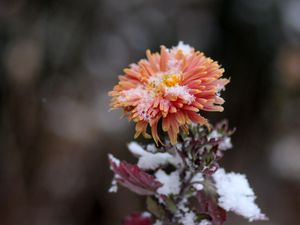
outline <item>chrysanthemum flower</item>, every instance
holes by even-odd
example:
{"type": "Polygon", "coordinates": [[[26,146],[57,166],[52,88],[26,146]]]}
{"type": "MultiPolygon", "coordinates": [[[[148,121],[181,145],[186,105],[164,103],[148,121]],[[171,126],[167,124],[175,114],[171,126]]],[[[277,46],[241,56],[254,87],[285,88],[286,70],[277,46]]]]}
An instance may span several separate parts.
{"type": "Polygon", "coordinates": [[[225,102],[219,95],[220,92],[229,81],[228,79],[220,79],[224,71],[219,64],[211,59],[204,56],[204,54],[185,44],[179,42],[178,46],[168,49],[162,45],[159,53],[151,53],[150,50],[146,50],[147,59],[142,59],[136,64],[131,64],[128,68],[124,69],[124,75],[119,76],[119,82],[109,94],[112,98],[111,104],[112,108],[122,108],[129,120],[136,122],[136,131],[135,138],[142,134],[147,138],[151,137],[147,132],[148,125],[150,125],[152,136],[156,143],[161,142],[157,130],[158,122],[162,120],[162,130],[168,133],[171,144],[176,144],[177,140],[177,135],[180,130],[187,132],[187,125],[192,122],[203,125],[207,124],[207,120],[199,114],[199,110],[210,111],[224,111],[221,105],[225,102]]]}

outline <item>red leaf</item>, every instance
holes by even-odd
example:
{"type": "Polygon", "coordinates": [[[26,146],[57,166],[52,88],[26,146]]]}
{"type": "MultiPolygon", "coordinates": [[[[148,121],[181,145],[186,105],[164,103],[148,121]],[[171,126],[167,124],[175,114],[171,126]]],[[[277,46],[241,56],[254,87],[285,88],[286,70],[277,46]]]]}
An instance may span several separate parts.
{"type": "Polygon", "coordinates": [[[117,160],[111,155],[109,155],[109,160],[111,167],[112,171],[116,174],[116,179],[120,184],[134,192],[141,195],[153,195],[158,188],[163,185],[160,182],[156,181],[154,176],[148,174],[137,166],[135,165],[130,164],[124,161],[120,162],[117,160]]]}
{"type": "Polygon", "coordinates": [[[200,205],[200,208],[202,212],[208,214],[211,218],[213,223],[217,225],[223,225],[226,220],[227,216],[226,211],[222,208],[217,205],[217,201],[214,197],[214,196],[207,194],[202,191],[201,191],[197,193],[197,198],[200,205]]]}
{"type": "Polygon", "coordinates": [[[141,213],[132,213],[132,214],[124,218],[122,222],[123,225],[152,225],[152,220],[150,215],[145,215],[141,213]]]}

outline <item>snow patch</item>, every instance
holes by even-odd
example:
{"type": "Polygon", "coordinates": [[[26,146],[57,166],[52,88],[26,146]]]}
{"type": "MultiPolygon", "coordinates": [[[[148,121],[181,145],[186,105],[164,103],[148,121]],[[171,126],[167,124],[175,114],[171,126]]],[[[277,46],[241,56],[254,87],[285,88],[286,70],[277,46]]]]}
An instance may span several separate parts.
{"type": "Polygon", "coordinates": [[[161,166],[162,166],[169,163],[177,167],[181,162],[180,158],[176,155],[172,155],[168,153],[155,153],[147,152],[142,146],[135,142],[132,142],[128,144],[128,148],[131,153],[139,157],[138,164],[138,166],[142,169],[147,170],[149,169],[154,170],[161,166]]]}
{"type": "Polygon", "coordinates": [[[218,139],[220,138],[224,139],[219,143],[219,149],[224,151],[232,148],[233,146],[231,140],[231,138],[226,136],[224,136],[216,130],[213,130],[208,136],[208,140],[214,139],[218,139]]]}
{"type": "Polygon", "coordinates": [[[192,182],[194,188],[199,191],[203,189],[203,184],[201,183],[204,179],[202,173],[199,173],[195,174],[191,181],[191,184],[192,182]]]}
{"type": "Polygon", "coordinates": [[[181,183],[180,181],[179,172],[177,171],[172,172],[170,175],[166,174],[165,171],[164,171],[160,169],[155,174],[155,176],[158,181],[163,184],[160,188],[157,189],[157,193],[165,195],[174,194],[174,195],[179,194],[180,190],[181,183]]]}
{"type": "Polygon", "coordinates": [[[146,148],[147,151],[153,153],[157,152],[157,148],[156,148],[155,144],[148,144],[146,148]]]}
{"type": "Polygon", "coordinates": [[[116,165],[117,166],[121,165],[120,164],[120,160],[116,158],[111,154],[108,155],[110,161],[116,165]]]}
{"type": "Polygon", "coordinates": [[[196,216],[194,212],[191,211],[191,212],[184,213],[182,217],[180,218],[180,222],[185,225],[196,225],[195,220],[196,216]]]}
{"type": "Polygon", "coordinates": [[[175,85],[175,86],[167,88],[166,87],[166,91],[165,95],[173,95],[178,97],[182,99],[188,103],[186,104],[190,104],[196,99],[194,98],[196,97],[188,92],[188,88],[185,86],[175,85]]]}
{"type": "Polygon", "coordinates": [[[210,221],[206,220],[202,220],[199,224],[200,225],[211,225],[212,223],[210,221]]]}
{"type": "Polygon", "coordinates": [[[213,139],[217,139],[223,136],[216,130],[213,130],[210,134],[209,132],[208,139],[209,140],[213,139]]]}
{"type": "Polygon", "coordinates": [[[219,145],[219,149],[224,151],[232,148],[233,146],[231,140],[231,138],[229,137],[225,137],[219,145]]]}
{"type": "Polygon", "coordinates": [[[261,220],[267,220],[267,217],[263,214],[262,214],[260,209],[255,203],[256,197],[247,180],[245,175],[240,174],[231,172],[232,173],[226,173],[224,169],[220,168],[213,174],[213,178],[215,182],[217,191],[220,197],[219,196],[218,202],[219,206],[223,208],[227,211],[232,211],[246,218],[250,221],[261,220]]]}
{"type": "Polygon", "coordinates": [[[118,187],[116,179],[114,178],[112,181],[111,186],[108,191],[108,192],[112,193],[116,193],[118,191],[118,187]]]}
{"type": "Polygon", "coordinates": [[[151,216],[152,215],[148,212],[146,211],[141,214],[143,218],[150,218],[151,216]]]}
{"type": "Polygon", "coordinates": [[[183,41],[179,41],[178,45],[175,47],[177,50],[181,50],[185,55],[189,54],[194,50],[190,45],[186,44],[185,45],[183,41]]]}
{"type": "Polygon", "coordinates": [[[150,121],[151,120],[151,116],[149,112],[149,109],[151,109],[155,96],[155,94],[151,91],[147,90],[143,87],[142,86],[138,86],[138,87],[123,91],[119,97],[118,96],[118,100],[120,103],[133,102],[137,101],[138,103],[136,107],[136,111],[139,116],[146,121],[150,121]]]}

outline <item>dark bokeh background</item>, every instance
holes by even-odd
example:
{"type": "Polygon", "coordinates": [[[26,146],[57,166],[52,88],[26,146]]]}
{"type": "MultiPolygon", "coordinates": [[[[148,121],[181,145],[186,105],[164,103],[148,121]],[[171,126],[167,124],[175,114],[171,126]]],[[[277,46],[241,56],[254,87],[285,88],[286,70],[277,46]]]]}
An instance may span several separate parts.
{"type": "MultiPolygon", "coordinates": [[[[145,210],[143,199],[122,188],[117,195],[107,193],[112,175],[108,168],[107,153],[111,152],[118,157],[131,159],[125,145],[133,138],[133,127],[124,120],[119,120],[121,113],[116,111],[109,112],[109,99],[106,94],[116,82],[122,68],[144,56],[145,49],[158,50],[161,43],[169,47],[181,40],[190,44],[220,62],[226,70],[226,74],[232,81],[224,94],[226,101],[224,113],[209,113],[212,122],[225,117],[229,118],[231,125],[238,128],[233,140],[235,148],[227,153],[222,163],[227,169],[246,173],[258,196],[257,201],[265,213],[272,219],[268,222],[254,223],[269,225],[300,225],[300,219],[300,17],[300,1],[296,0],[162,0],[62,0],[58,1],[50,0],[0,0],[0,7],[0,209],[0,225],[118,225],[122,217],[132,211],[145,210]]],[[[248,224],[244,219],[231,215],[227,224],[236,225],[248,224]]]]}

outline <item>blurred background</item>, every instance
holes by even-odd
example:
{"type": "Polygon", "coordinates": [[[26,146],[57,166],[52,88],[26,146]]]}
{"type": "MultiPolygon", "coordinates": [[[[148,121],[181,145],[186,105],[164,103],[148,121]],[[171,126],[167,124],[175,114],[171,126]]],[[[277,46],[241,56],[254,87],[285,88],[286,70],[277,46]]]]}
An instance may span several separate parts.
{"type": "MultiPolygon", "coordinates": [[[[0,0],[0,200],[0,225],[118,225],[124,216],[133,211],[145,210],[144,199],[122,188],[118,194],[107,193],[113,175],[108,168],[107,153],[111,152],[119,158],[134,160],[126,150],[126,145],[133,137],[133,125],[120,118],[121,111],[109,112],[109,99],[106,94],[117,83],[117,75],[129,64],[145,56],[145,49],[158,50],[161,44],[171,47],[181,40],[193,46],[219,62],[226,69],[225,76],[232,79],[223,95],[226,101],[224,113],[210,113],[210,121],[215,122],[223,118],[228,118],[232,127],[238,127],[233,139],[234,149],[228,152],[221,164],[230,170],[246,173],[258,197],[257,202],[265,213],[272,219],[268,222],[256,222],[257,225],[300,225],[300,26],[300,0],[153,0],[59,0],[0,0]]],[[[246,220],[230,214],[227,225],[247,225],[246,220]]]]}

